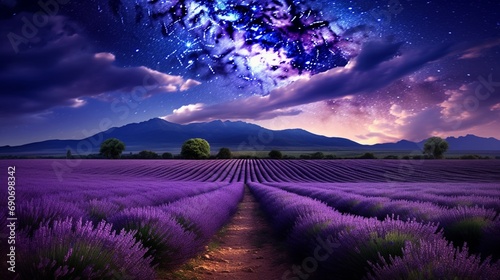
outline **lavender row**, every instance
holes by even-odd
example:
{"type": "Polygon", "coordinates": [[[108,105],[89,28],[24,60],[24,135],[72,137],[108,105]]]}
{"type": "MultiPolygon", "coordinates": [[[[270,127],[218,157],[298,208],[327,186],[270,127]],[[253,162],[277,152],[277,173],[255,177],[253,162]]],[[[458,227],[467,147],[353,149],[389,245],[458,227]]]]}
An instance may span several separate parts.
{"type": "Polygon", "coordinates": [[[116,230],[135,231],[134,237],[142,243],[148,250],[147,256],[153,256],[154,262],[164,267],[171,267],[181,263],[198,253],[209,240],[229,219],[235,212],[243,196],[243,184],[231,184],[211,192],[179,200],[168,204],[152,207],[127,208],[108,219],[116,230]]]}
{"type": "MultiPolygon", "coordinates": [[[[19,244],[20,251],[19,266],[21,279],[155,279],[155,267],[171,268],[178,265],[199,253],[208,242],[212,235],[224,225],[234,213],[243,195],[243,186],[239,184],[229,184],[210,192],[184,198],[170,203],[154,206],[127,208],[105,218],[98,223],[67,217],[41,222],[40,227],[30,233],[24,230],[19,232],[20,240],[19,244]]],[[[57,204],[56,200],[51,204],[57,204]]]]}
{"type": "Polygon", "coordinates": [[[338,190],[346,193],[372,197],[384,197],[393,200],[405,200],[417,202],[429,202],[441,206],[451,208],[459,206],[476,206],[494,209],[500,213],[500,184],[448,183],[399,183],[395,184],[379,183],[316,183],[311,186],[328,190],[338,190]]]}
{"type": "Polygon", "coordinates": [[[394,215],[403,220],[410,220],[414,219],[424,222],[432,222],[437,224],[443,229],[445,237],[457,246],[461,246],[466,242],[473,252],[485,255],[492,255],[496,258],[500,257],[500,240],[497,236],[500,228],[500,218],[494,210],[477,207],[468,207],[444,208],[428,202],[417,202],[402,200],[392,200],[388,198],[380,197],[370,197],[349,193],[335,189],[325,189],[314,184],[297,184],[293,185],[285,184],[273,184],[273,186],[301,195],[317,199],[321,201],[343,213],[349,213],[366,217],[375,217],[381,220],[394,215]]]}
{"type": "Polygon", "coordinates": [[[285,160],[281,161],[269,160],[254,160],[250,163],[255,166],[255,174],[249,174],[253,182],[325,182],[463,182],[486,183],[500,183],[500,162],[492,160],[488,161],[451,161],[429,160],[422,161],[366,160],[285,160]]]}
{"type": "Polygon", "coordinates": [[[359,184],[355,183],[344,183],[342,184],[332,184],[316,185],[320,187],[324,186],[327,189],[338,189],[350,193],[373,197],[373,196],[389,198],[393,200],[405,200],[419,202],[430,202],[434,204],[450,208],[460,206],[476,206],[494,209],[500,213],[500,184],[478,184],[468,183],[464,184],[454,183],[400,183],[396,186],[390,187],[384,183],[359,184]]]}
{"type": "Polygon", "coordinates": [[[43,160],[17,160],[13,162],[10,161],[0,160],[0,166],[5,166],[8,164],[14,164],[18,166],[17,176],[21,179],[26,178],[38,178],[66,184],[77,181],[83,176],[103,181],[116,180],[159,179],[167,181],[192,181],[215,182],[235,182],[239,179],[244,160],[206,160],[202,161],[190,160],[79,160],[43,160]]]}
{"type": "MultiPolygon", "coordinates": [[[[282,279],[310,279],[314,277],[321,279],[331,278],[340,279],[361,279],[365,277],[381,279],[380,275],[395,269],[390,260],[399,257],[403,258],[425,249],[432,244],[443,244],[447,247],[441,251],[433,252],[445,258],[451,265],[447,275],[451,278],[465,276],[475,279],[491,279],[500,272],[498,264],[490,265],[490,258],[481,263],[479,257],[469,256],[466,247],[459,254],[462,258],[456,259],[453,247],[448,246],[437,226],[433,224],[424,224],[412,221],[407,222],[391,219],[380,221],[376,219],[343,214],[338,212],[319,201],[275,188],[251,182],[249,186],[262,208],[271,221],[276,231],[285,239],[288,246],[297,260],[302,260],[302,265],[294,266],[288,271],[284,271],[282,279]]],[[[412,266],[418,268],[425,266],[437,266],[434,259],[428,260],[410,260],[412,266]]],[[[441,275],[431,275],[436,278],[441,275]]]]}
{"type": "MultiPolygon", "coordinates": [[[[436,183],[432,182],[418,183],[386,183],[375,183],[365,184],[363,189],[357,189],[360,190],[365,190],[374,193],[383,195],[396,194],[403,191],[440,196],[447,196],[451,197],[471,195],[471,194],[479,196],[490,196],[500,198],[500,182],[492,183],[471,183],[473,182],[459,183],[455,182],[451,183],[436,183]]],[[[354,186],[357,184],[347,183],[336,183],[328,185],[347,190],[355,190],[354,186]]]]}
{"type": "Polygon", "coordinates": [[[22,177],[18,177],[17,181],[18,191],[17,195],[19,199],[25,201],[36,198],[48,197],[52,198],[56,197],[67,202],[77,202],[83,199],[87,200],[107,198],[108,197],[122,197],[134,195],[144,195],[148,193],[154,197],[165,191],[165,187],[174,191],[191,191],[188,189],[198,189],[198,186],[215,187],[225,183],[221,182],[206,182],[202,184],[196,181],[192,182],[188,181],[170,181],[153,178],[111,178],[107,179],[91,176],[91,174],[80,173],[74,174],[75,178],[67,181],[59,182],[53,178],[47,177],[36,177],[30,176],[22,177]]]}
{"type": "MultiPolygon", "coordinates": [[[[120,160],[116,161],[100,160],[17,160],[19,178],[43,178],[70,184],[78,180],[83,176],[106,181],[119,179],[123,180],[143,178],[148,179],[159,179],[173,181],[240,182],[246,180],[254,182],[399,182],[453,182],[496,183],[500,182],[500,161],[450,161],[428,160],[423,161],[365,160],[324,160],[320,161],[310,160],[210,160],[203,161],[183,160],[120,160]]],[[[10,162],[0,160],[1,167],[10,162]]]]}
{"type": "Polygon", "coordinates": [[[188,197],[194,196],[213,191],[221,187],[221,183],[179,182],[152,182],[139,184],[128,182],[106,182],[107,187],[103,188],[96,182],[90,182],[91,189],[86,188],[81,182],[63,192],[60,186],[59,194],[43,195],[39,198],[26,199],[23,195],[35,188],[41,188],[41,185],[19,188],[18,197],[23,197],[18,204],[17,216],[19,221],[19,229],[25,230],[30,234],[42,224],[70,217],[76,220],[81,219],[85,221],[89,220],[97,223],[123,209],[135,207],[160,205],[188,197]]]}

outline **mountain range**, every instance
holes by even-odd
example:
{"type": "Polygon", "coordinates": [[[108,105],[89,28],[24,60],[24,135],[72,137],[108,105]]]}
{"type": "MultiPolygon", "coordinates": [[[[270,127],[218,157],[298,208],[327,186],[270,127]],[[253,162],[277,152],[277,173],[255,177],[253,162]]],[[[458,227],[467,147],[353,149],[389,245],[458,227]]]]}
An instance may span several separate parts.
{"type": "MultiPolygon", "coordinates": [[[[120,127],[115,127],[94,135],[80,140],[50,140],[17,146],[0,146],[0,155],[64,155],[69,148],[75,154],[98,154],[100,143],[106,138],[118,138],[126,144],[126,152],[137,152],[143,150],[150,150],[158,152],[168,152],[179,153],[183,142],[190,138],[205,138],[210,144],[214,152],[221,147],[227,147],[236,151],[264,151],[274,149],[286,150],[315,151],[355,150],[366,151],[410,151],[421,150],[425,141],[415,142],[404,140],[394,143],[387,143],[371,145],[363,145],[346,138],[320,136],[301,129],[271,130],[252,124],[240,121],[216,121],[183,125],[168,122],[162,119],[156,118],[143,122],[130,124],[120,127]]],[[[450,147],[450,151],[500,151],[500,140],[493,138],[485,138],[472,135],[446,138],[450,147]]]]}

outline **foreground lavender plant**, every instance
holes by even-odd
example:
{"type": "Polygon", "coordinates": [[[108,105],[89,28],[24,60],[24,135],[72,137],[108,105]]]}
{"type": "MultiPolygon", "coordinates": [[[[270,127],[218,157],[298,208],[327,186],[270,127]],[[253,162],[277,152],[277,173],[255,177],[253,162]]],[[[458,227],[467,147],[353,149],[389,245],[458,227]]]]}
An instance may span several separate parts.
{"type": "Polygon", "coordinates": [[[114,215],[115,214],[119,211],[119,206],[112,202],[107,200],[101,200],[93,199],[88,202],[87,209],[86,208],[90,221],[91,219],[94,223],[98,223],[103,220],[114,215]]]}
{"type": "Polygon", "coordinates": [[[441,240],[421,240],[418,245],[408,243],[403,250],[403,255],[398,257],[390,257],[389,260],[381,258],[379,264],[371,264],[374,273],[369,274],[366,278],[372,280],[382,280],[391,279],[395,280],[418,279],[438,280],[443,279],[454,279],[473,280],[477,279],[488,280],[500,279],[500,263],[490,264],[490,258],[485,259],[482,263],[479,256],[469,255],[465,245],[461,250],[441,240]]]}
{"type": "Polygon", "coordinates": [[[155,278],[154,268],[150,266],[151,258],[144,256],[146,251],[140,244],[136,242],[132,235],[123,231],[118,234],[111,229],[112,225],[102,221],[94,228],[90,221],[84,223],[80,220],[74,223],[72,219],[67,219],[63,221],[54,221],[51,227],[46,224],[42,226],[36,231],[31,239],[26,237],[20,239],[19,266],[18,270],[21,279],[142,279],[147,280],[155,278]]]}
{"type": "MultiPolygon", "coordinates": [[[[475,252],[479,247],[488,234],[489,228],[500,222],[499,216],[495,219],[496,213],[494,210],[477,207],[458,207],[445,211],[441,211],[435,219],[440,223],[440,225],[444,230],[445,236],[457,246],[462,246],[466,242],[475,252]]],[[[489,246],[500,247],[500,243],[491,243],[489,246]]]]}
{"type": "Polygon", "coordinates": [[[159,264],[164,267],[170,267],[180,264],[196,252],[196,236],[191,232],[187,231],[178,224],[174,217],[163,211],[155,207],[145,207],[143,208],[136,208],[124,210],[124,211],[111,219],[114,228],[118,230],[123,230],[131,232],[137,241],[141,242],[144,247],[147,248],[146,256],[151,256],[154,260],[154,264],[159,264]]]}
{"type": "Polygon", "coordinates": [[[46,198],[42,198],[23,202],[19,205],[17,213],[19,221],[20,229],[26,231],[31,236],[37,228],[38,229],[42,224],[50,225],[57,220],[62,220],[70,217],[76,220],[80,219],[84,217],[84,211],[72,204],[71,203],[59,201],[55,199],[46,198]]]}
{"type": "Polygon", "coordinates": [[[436,240],[445,241],[441,232],[437,233],[437,226],[433,224],[424,224],[413,221],[409,221],[405,222],[400,220],[389,219],[379,223],[370,223],[348,231],[344,231],[339,234],[338,241],[340,245],[336,253],[332,255],[325,266],[325,270],[335,274],[340,279],[360,279],[369,272],[369,263],[375,263],[383,259],[387,260],[391,257],[397,256],[401,256],[405,247],[409,245],[419,246],[421,240],[436,240]]]}

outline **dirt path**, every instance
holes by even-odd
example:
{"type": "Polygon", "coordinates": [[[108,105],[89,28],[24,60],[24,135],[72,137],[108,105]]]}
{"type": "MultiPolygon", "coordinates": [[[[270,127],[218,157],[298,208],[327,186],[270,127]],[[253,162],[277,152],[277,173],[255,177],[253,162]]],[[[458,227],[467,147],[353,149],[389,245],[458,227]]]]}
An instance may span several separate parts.
{"type": "Polygon", "coordinates": [[[290,269],[291,263],[287,256],[286,252],[278,243],[272,235],[272,230],[259,209],[258,203],[250,192],[246,188],[244,198],[237,212],[225,229],[215,237],[209,249],[199,257],[191,261],[179,270],[163,279],[188,279],[211,280],[221,279],[244,280],[268,280],[281,279],[284,272],[290,269]]]}

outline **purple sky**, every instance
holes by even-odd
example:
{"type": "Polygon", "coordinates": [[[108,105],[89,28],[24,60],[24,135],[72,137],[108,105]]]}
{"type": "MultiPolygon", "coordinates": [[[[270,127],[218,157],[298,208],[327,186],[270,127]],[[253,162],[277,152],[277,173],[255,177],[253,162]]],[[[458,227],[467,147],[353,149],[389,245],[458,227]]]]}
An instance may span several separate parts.
{"type": "Polygon", "coordinates": [[[362,143],[390,142],[405,139],[418,141],[430,136],[458,136],[468,134],[500,138],[500,5],[495,0],[448,4],[435,1],[305,1],[293,5],[286,1],[255,0],[246,4],[219,0],[215,6],[201,0],[189,2],[200,8],[189,8],[185,16],[178,16],[174,6],[143,1],[47,1],[42,5],[28,1],[0,1],[0,121],[1,145],[15,145],[50,139],[79,139],[101,130],[103,121],[115,127],[160,116],[170,122],[185,123],[218,120],[241,120],[258,124],[271,129],[302,128],[321,135],[344,137],[362,143]]]}

